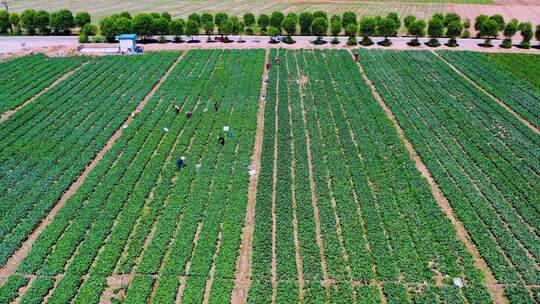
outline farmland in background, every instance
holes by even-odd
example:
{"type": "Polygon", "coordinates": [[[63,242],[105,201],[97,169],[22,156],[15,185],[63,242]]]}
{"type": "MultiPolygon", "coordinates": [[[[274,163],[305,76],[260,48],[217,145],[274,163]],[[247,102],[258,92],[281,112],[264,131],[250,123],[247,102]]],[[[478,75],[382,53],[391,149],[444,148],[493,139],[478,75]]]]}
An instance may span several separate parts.
{"type": "Polygon", "coordinates": [[[497,53],[492,53],[490,54],[484,54],[489,58],[491,62],[495,63],[505,68],[510,72],[511,72],[513,77],[517,77],[526,82],[529,82],[536,86],[540,90],[540,56],[529,54],[519,54],[497,53]]]}
{"type": "Polygon", "coordinates": [[[359,1],[346,0],[334,1],[271,0],[267,1],[259,0],[159,0],[145,1],[139,0],[131,1],[123,0],[109,1],[105,0],[89,1],[83,0],[46,2],[35,0],[18,0],[13,2],[11,6],[13,10],[21,12],[27,9],[43,9],[50,11],[66,8],[73,10],[74,12],[87,11],[97,20],[105,16],[124,11],[128,11],[132,13],[157,11],[162,12],[168,11],[175,17],[181,17],[186,18],[191,12],[206,12],[215,13],[223,11],[231,15],[241,15],[246,12],[259,13],[271,13],[272,11],[295,12],[323,10],[331,14],[340,14],[346,11],[354,11],[361,16],[372,15],[383,15],[394,10],[404,17],[409,14],[422,18],[427,18],[436,13],[458,12],[461,16],[470,18],[482,13],[491,15],[497,13],[501,14],[507,19],[516,18],[523,21],[531,21],[535,24],[539,22],[540,5],[533,0],[390,0],[381,0],[359,1]],[[492,5],[501,3],[506,5],[492,5]]]}

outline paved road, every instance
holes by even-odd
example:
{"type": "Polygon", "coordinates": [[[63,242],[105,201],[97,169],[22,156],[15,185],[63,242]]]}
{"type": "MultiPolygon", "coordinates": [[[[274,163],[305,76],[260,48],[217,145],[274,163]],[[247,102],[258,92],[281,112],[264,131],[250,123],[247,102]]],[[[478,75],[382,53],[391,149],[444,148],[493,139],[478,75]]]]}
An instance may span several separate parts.
{"type": "MultiPolygon", "coordinates": [[[[23,48],[22,44],[25,43],[28,48],[36,48],[50,46],[70,46],[74,47],[78,45],[77,37],[73,36],[48,36],[44,37],[36,36],[17,36],[13,37],[0,37],[0,54],[22,50],[23,48]]],[[[480,39],[457,39],[460,46],[455,49],[468,50],[487,50],[477,45],[484,41],[480,39]]],[[[264,47],[268,45],[269,37],[263,36],[244,36],[243,38],[249,46],[258,47],[256,46],[264,47]]],[[[392,48],[397,49],[409,49],[407,43],[412,39],[409,37],[395,37],[391,39],[393,43],[392,48]]],[[[306,36],[298,36],[293,38],[298,42],[294,45],[298,48],[307,47],[312,47],[311,42],[316,37],[306,36]]],[[[199,44],[191,44],[192,47],[207,45],[206,40],[206,36],[202,35],[198,37],[202,42],[199,44]]],[[[498,46],[502,40],[492,40],[493,45],[498,46]]],[[[347,39],[346,37],[339,37],[342,46],[347,39]]],[[[220,43],[211,43],[213,47],[218,47],[224,45],[220,43]]],[[[422,38],[419,40],[423,43],[428,41],[428,38],[422,38]]],[[[376,42],[381,41],[383,38],[372,38],[376,42]]],[[[236,45],[240,46],[239,44],[233,43],[226,46],[229,47],[236,45]]],[[[239,38],[235,36],[230,36],[231,39],[236,40],[239,38]]],[[[440,39],[441,43],[445,43],[448,39],[440,39]]],[[[518,43],[520,39],[515,39],[514,43],[518,43]]],[[[490,50],[496,50],[501,48],[495,47],[490,50]]],[[[513,48],[512,51],[520,51],[516,48],[513,48]]],[[[180,48],[185,44],[176,45],[180,48]]],[[[93,44],[87,44],[89,48],[93,44]]],[[[276,47],[285,44],[277,44],[276,47]]],[[[329,41],[330,37],[325,39],[329,41]]],[[[535,41],[532,44],[539,43],[535,41]]],[[[540,53],[537,49],[536,52],[540,53]]]]}

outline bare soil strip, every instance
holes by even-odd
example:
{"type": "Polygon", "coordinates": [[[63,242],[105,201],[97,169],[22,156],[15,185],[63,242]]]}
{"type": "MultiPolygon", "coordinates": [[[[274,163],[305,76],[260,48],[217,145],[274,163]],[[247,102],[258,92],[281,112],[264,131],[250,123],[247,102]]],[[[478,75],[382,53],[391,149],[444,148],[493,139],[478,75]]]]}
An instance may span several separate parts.
{"type": "MultiPolygon", "coordinates": [[[[472,256],[475,266],[483,272],[485,281],[483,281],[488,291],[495,303],[509,303],[503,294],[503,290],[496,280],[493,274],[485,262],[480,255],[479,251],[473,243],[470,236],[464,226],[455,216],[453,210],[448,201],[431,175],[427,167],[417,153],[410,141],[407,139],[403,130],[398,123],[390,108],[386,104],[371,81],[367,76],[361,64],[357,63],[360,73],[366,82],[370,87],[373,95],[388,117],[403,142],[405,147],[409,153],[410,157],[415,163],[416,167],[429,184],[434,197],[442,210],[450,220],[456,231],[456,235],[460,241],[464,243],[467,250],[472,256]]],[[[353,55],[351,51],[351,56],[353,55]]]]}
{"type": "MultiPolygon", "coordinates": [[[[263,139],[265,104],[264,102],[259,102],[259,107],[257,117],[257,126],[254,149],[252,159],[252,163],[257,174],[251,176],[248,189],[248,198],[245,218],[245,222],[241,238],[241,245],[239,254],[236,265],[236,270],[235,281],[231,299],[232,303],[246,303],[248,291],[251,284],[250,274],[251,272],[253,248],[252,245],[254,232],[255,216],[256,195],[258,182],[258,174],[260,170],[261,156],[263,139]]],[[[262,85],[260,93],[266,97],[267,85],[262,85]]],[[[265,64],[269,59],[269,55],[270,49],[265,49],[265,64]]],[[[268,71],[264,68],[261,81],[267,77],[268,71]]]]}
{"type": "Polygon", "coordinates": [[[66,73],[47,87],[14,109],[13,110],[9,110],[1,114],[0,115],[0,123],[4,122],[17,112],[17,111],[36,100],[38,98],[45,93],[69,77],[89,63],[90,62],[86,61],[78,67],[66,73]]]}
{"type": "MultiPolygon", "coordinates": [[[[304,104],[304,83],[298,79],[302,117],[304,127],[304,131],[306,143],[307,157],[309,173],[309,180],[311,196],[311,200],[314,216],[317,244],[319,248],[321,261],[321,266],[323,274],[323,285],[325,286],[328,298],[330,291],[328,287],[330,285],[330,281],[327,269],[327,264],[324,253],[324,248],[318,206],[318,199],[316,194],[314,178],[314,170],[312,161],[311,146],[309,132],[307,132],[307,119],[304,104]]],[[[298,64],[298,57],[295,55],[297,69],[299,75],[298,64]]]]}
{"type": "Polygon", "coordinates": [[[472,84],[477,88],[496,102],[502,107],[513,115],[530,129],[537,134],[540,135],[540,130],[524,118],[517,113],[507,105],[486,90],[472,79],[470,78],[449,62],[435,51],[430,51],[439,58],[445,63],[453,70],[472,84]]]}
{"type": "MultiPolygon", "coordinates": [[[[33,244],[38,237],[53,220],[57,214],[62,208],[71,196],[73,196],[82,185],[89,174],[98,164],[107,152],[112,148],[114,144],[122,134],[124,127],[120,127],[107,142],[103,148],[95,157],[85,169],[83,172],[64,194],[56,204],[33,232],[15,253],[10,258],[7,262],[4,268],[0,269],[0,285],[4,284],[8,277],[15,273],[19,265],[30,251],[33,244]]],[[[142,101],[139,106],[142,110],[147,102],[152,98],[155,93],[184,56],[188,52],[183,52],[171,66],[142,101]]],[[[133,117],[129,117],[122,126],[129,126],[133,117]]]]}

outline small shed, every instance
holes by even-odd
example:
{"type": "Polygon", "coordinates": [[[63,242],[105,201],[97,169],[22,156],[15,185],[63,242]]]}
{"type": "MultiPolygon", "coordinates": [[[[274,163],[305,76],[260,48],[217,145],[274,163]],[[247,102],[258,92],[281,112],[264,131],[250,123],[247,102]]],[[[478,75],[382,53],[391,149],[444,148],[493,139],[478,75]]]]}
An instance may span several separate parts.
{"type": "Polygon", "coordinates": [[[137,35],[135,34],[123,34],[118,37],[120,45],[120,51],[123,52],[133,52],[136,50],[137,46],[136,41],[137,35]]]}

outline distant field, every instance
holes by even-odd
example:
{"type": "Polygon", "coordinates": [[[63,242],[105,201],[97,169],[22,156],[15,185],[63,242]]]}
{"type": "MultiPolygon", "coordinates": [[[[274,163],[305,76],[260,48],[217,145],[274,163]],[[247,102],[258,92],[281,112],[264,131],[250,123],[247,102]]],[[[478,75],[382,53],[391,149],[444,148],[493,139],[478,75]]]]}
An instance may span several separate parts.
{"type": "Polygon", "coordinates": [[[46,2],[38,0],[19,0],[12,4],[13,10],[20,11],[28,8],[52,10],[67,8],[77,11],[88,11],[98,19],[113,12],[128,11],[133,12],[168,11],[176,17],[184,17],[195,11],[206,11],[213,12],[224,11],[230,14],[240,15],[249,11],[254,13],[271,12],[275,10],[290,12],[324,10],[332,14],[350,10],[355,11],[362,15],[371,15],[384,14],[390,11],[396,11],[403,15],[408,14],[415,14],[421,17],[426,17],[438,12],[445,12],[450,9],[449,3],[456,4],[494,4],[494,0],[373,0],[367,1],[333,0],[326,1],[316,0],[311,1],[299,0],[288,1],[280,0],[170,0],[153,0],[149,1],[135,0],[131,1],[125,0],[110,1],[104,0],[91,1],[83,0],[63,0],[51,2],[46,2]],[[418,4],[411,4],[411,2],[418,2],[418,4]]]}

